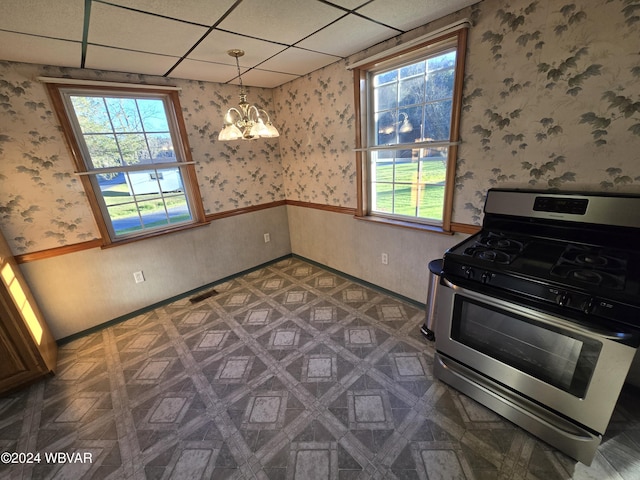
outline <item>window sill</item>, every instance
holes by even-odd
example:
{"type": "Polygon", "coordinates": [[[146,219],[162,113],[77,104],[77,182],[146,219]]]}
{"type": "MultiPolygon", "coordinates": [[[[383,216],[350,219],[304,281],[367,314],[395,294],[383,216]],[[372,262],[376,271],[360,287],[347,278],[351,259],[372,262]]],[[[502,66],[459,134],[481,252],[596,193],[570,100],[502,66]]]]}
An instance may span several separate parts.
{"type": "Polygon", "coordinates": [[[446,235],[452,235],[456,232],[444,230],[441,226],[430,225],[407,221],[375,216],[360,216],[356,215],[354,218],[364,221],[380,224],[428,232],[446,235]]]}
{"type": "Polygon", "coordinates": [[[199,227],[209,225],[210,221],[202,221],[204,222],[191,223],[184,225],[177,226],[174,228],[161,230],[156,232],[150,233],[144,235],[126,238],[113,241],[109,241],[101,246],[102,249],[110,248],[146,240],[171,234],[177,232],[188,230],[199,227]]]}

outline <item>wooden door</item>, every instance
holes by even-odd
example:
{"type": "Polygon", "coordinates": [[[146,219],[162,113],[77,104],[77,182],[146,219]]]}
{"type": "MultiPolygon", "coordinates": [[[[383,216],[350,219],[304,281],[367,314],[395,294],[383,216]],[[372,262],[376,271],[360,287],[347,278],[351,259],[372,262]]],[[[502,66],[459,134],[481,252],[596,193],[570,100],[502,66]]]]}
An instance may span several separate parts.
{"type": "Polygon", "coordinates": [[[0,281],[0,392],[4,392],[26,384],[40,377],[45,373],[33,350],[33,339],[25,336],[24,323],[4,284],[0,281]]]}

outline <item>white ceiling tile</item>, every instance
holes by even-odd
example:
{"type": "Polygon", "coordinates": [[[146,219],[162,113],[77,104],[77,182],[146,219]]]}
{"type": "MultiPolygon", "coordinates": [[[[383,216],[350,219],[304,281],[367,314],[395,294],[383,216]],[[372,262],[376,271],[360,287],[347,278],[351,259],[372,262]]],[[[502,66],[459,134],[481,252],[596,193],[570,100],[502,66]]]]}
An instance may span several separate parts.
{"type": "Polygon", "coordinates": [[[180,58],[125,50],[108,47],[89,45],[87,48],[87,54],[85,64],[86,68],[135,73],[151,75],[164,75],[180,58]]]}
{"type": "Polygon", "coordinates": [[[90,43],[161,54],[177,56],[182,56],[207,30],[206,28],[124,9],[119,7],[94,2],[92,8],[88,39],[90,43]]]}
{"type": "Polygon", "coordinates": [[[81,62],[82,48],[81,43],[64,40],[60,40],[8,32],[0,31],[0,59],[11,61],[29,63],[71,67],[80,67],[81,62]],[[20,48],[16,48],[15,45],[20,45],[20,48]]]}
{"type": "Polygon", "coordinates": [[[185,59],[168,75],[171,77],[215,82],[220,83],[225,83],[237,76],[237,70],[235,66],[185,59]]]}
{"type": "Polygon", "coordinates": [[[353,10],[368,2],[370,0],[330,0],[330,3],[337,5],[350,10],[353,10]]]}
{"type": "Polygon", "coordinates": [[[17,32],[28,33],[70,40],[82,41],[84,12],[84,0],[47,1],[37,0],[0,0],[0,28],[17,32]]]}
{"type": "MultiPolygon", "coordinates": [[[[267,88],[273,88],[297,78],[299,76],[288,74],[257,69],[253,69],[242,75],[243,83],[248,86],[257,86],[267,88]]],[[[237,80],[233,80],[232,84],[238,84],[237,80]]]]}
{"type": "Polygon", "coordinates": [[[245,55],[239,58],[239,62],[241,66],[252,67],[262,62],[286,48],[285,46],[217,30],[214,30],[186,57],[191,59],[222,63],[235,65],[235,59],[227,54],[227,51],[233,49],[240,49],[245,51],[245,55]]]}
{"type": "Polygon", "coordinates": [[[294,47],[291,47],[265,62],[260,65],[260,69],[300,75],[313,71],[340,60],[340,57],[333,56],[320,53],[312,52],[294,47]]]}
{"type": "Polygon", "coordinates": [[[110,0],[111,3],[161,15],[172,18],[179,19],[204,25],[211,26],[235,3],[235,0],[218,0],[212,1],[192,0],[110,0]]]}
{"type": "Polygon", "coordinates": [[[349,15],[297,44],[301,47],[334,55],[345,57],[392,37],[398,34],[398,32],[354,15],[349,15]]]}
{"type": "Polygon", "coordinates": [[[91,0],[0,0],[0,60],[63,66],[81,67],[81,46],[85,16],[85,3],[91,6],[89,21],[86,67],[133,73],[163,75],[177,63],[176,58],[189,54],[169,76],[224,83],[237,83],[235,60],[227,55],[229,49],[242,49],[247,53],[238,60],[242,68],[249,69],[244,80],[251,86],[274,87],[294,79],[395,36],[399,33],[425,24],[473,4],[479,0],[317,0],[91,0]],[[348,14],[347,10],[355,10],[358,14],[348,14]],[[212,26],[216,27],[204,38],[212,26]]]}
{"type": "Polygon", "coordinates": [[[396,28],[406,31],[413,29],[440,18],[473,4],[478,2],[478,0],[395,0],[391,9],[388,1],[382,0],[375,0],[371,3],[364,6],[357,11],[361,14],[390,26],[396,28]]]}
{"type": "Polygon", "coordinates": [[[275,1],[253,0],[245,0],[218,25],[219,28],[247,35],[265,40],[290,44],[297,42],[320,28],[344,15],[344,11],[316,1],[312,2],[308,0],[283,0],[275,1]]]}

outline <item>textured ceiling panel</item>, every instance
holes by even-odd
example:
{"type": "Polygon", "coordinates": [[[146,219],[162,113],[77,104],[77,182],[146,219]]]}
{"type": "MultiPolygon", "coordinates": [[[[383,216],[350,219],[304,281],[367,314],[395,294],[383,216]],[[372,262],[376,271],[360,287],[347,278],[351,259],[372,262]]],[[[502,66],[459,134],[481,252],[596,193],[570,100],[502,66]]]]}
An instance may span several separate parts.
{"type": "Polygon", "coordinates": [[[0,59],[19,62],[42,64],[69,67],[80,67],[81,52],[82,46],[80,42],[74,42],[63,40],[55,40],[46,38],[0,31],[0,59]],[[14,46],[20,45],[19,50],[14,46]]]}
{"type": "Polygon", "coordinates": [[[85,68],[126,72],[132,72],[150,75],[162,75],[176,63],[181,59],[174,57],[129,51],[108,47],[89,45],[87,49],[87,56],[85,64],[85,68]]]}
{"type": "MultiPolygon", "coordinates": [[[[272,88],[293,80],[299,77],[298,76],[284,73],[265,71],[258,69],[253,69],[242,75],[243,84],[250,86],[272,88]]],[[[237,78],[230,83],[238,84],[237,78]]]]}
{"type": "Polygon", "coordinates": [[[0,0],[0,60],[98,69],[228,83],[238,83],[235,60],[227,55],[229,49],[242,49],[247,53],[239,59],[243,72],[243,81],[248,85],[267,87],[277,86],[405,32],[473,4],[476,0],[309,0],[0,0]]]}
{"type": "Polygon", "coordinates": [[[344,57],[399,34],[399,32],[378,24],[368,21],[356,16],[349,16],[338,21],[304,40],[298,44],[301,47],[313,50],[319,50],[329,54],[344,57]]]}
{"type": "Polygon", "coordinates": [[[341,10],[318,2],[309,2],[309,0],[282,0],[269,2],[262,0],[245,0],[219,24],[219,28],[236,32],[242,32],[260,39],[287,44],[294,44],[327,24],[336,20],[346,13],[341,10]]]}
{"type": "Polygon", "coordinates": [[[206,28],[151,15],[135,12],[112,6],[99,3],[95,3],[92,7],[88,39],[89,43],[151,53],[163,53],[167,55],[178,56],[184,55],[193,44],[207,32],[206,28]]]}
{"type": "Polygon", "coordinates": [[[308,72],[316,70],[334,62],[338,61],[340,57],[328,55],[320,53],[312,52],[294,47],[292,47],[260,65],[260,69],[268,70],[298,75],[303,75],[308,72]]]}
{"type": "Polygon", "coordinates": [[[235,65],[235,58],[229,56],[227,52],[232,49],[239,49],[245,51],[245,55],[239,58],[240,66],[253,67],[261,63],[286,48],[285,46],[230,33],[214,30],[187,56],[191,59],[209,61],[235,65]]]}
{"type": "Polygon", "coordinates": [[[168,17],[208,26],[212,26],[235,2],[235,0],[217,0],[213,1],[191,0],[174,0],[168,1],[164,0],[110,0],[109,3],[168,17]]]}
{"type": "Polygon", "coordinates": [[[359,13],[369,18],[383,23],[388,26],[400,29],[405,31],[413,29],[447,15],[476,2],[463,0],[454,2],[449,0],[394,0],[392,4],[392,9],[389,2],[382,0],[377,0],[358,9],[359,13]]]}
{"type": "Polygon", "coordinates": [[[55,38],[82,41],[84,11],[84,0],[45,1],[39,0],[0,0],[0,30],[6,30],[55,38]]]}
{"type": "Polygon", "coordinates": [[[216,63],[185,59],[171,73],[172,77],[222,83],[226,83],[237,76],[237,70],[235,66],[216,63]]]}

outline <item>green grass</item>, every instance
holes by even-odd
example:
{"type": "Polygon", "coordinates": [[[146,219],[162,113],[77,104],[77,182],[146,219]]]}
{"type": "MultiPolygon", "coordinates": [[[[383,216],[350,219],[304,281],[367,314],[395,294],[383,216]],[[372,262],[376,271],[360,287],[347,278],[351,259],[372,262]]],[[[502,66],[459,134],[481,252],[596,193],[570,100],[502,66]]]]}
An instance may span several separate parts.
{"type": "Polygon", "coordinates": [[[441,220],[442,216],[444,197],[444,187],[446,172],[445,159],[432,160],[423,161],[421,166],[416,162],[409,161],[402,163],[377,165],[375,171],[376,183],[374,183],[376,203],[372,208],[378,212],[432,219],[441,220]]]}
{"type": "MultiPolygon", "coordinates": [[[[155,222],[145,223],[144,228],[146,229],[152,228],[169,224],[178,223],[186,221],[191,220],[190,215],[186,214],[169,218],[169,221],[165,220],[157,221],[155,222]]],[[[121,235],[141,230],[143,229],[142,225],[123,229],[118,229],[116,232],[117,235],[121,235]]]]}
{"type": "Polygon", "coordinates": [[[137,216],[138,212],[147,213],[164,210],[164,203],[169,208],[181,206],[186,206],[186,198],[184,193],[176,194],[165,194],[163,203],[163,198],[159,193],[153,194],[137,195],[138,205],[133,201],[134,197],[130,194],[126,184],[119,184],[102,191],[105,202],[112,220],[122,219],[131,216],[137,216]]]}
{"type": "MultiPolygon", "coordinates": [[[[420,162],[408,160],[402,163],[384,163],[376,165],[375,174],[376,204],[372,208],[378,212],[441,220],[444,200],[444,187],[446,171],[446,158],[436,158],[420,162]],[[417,186],[418,174],[420,186],[419,191],[417,186]]],[[[102,192],[112,220],[116,220],[138,215],[138,208],[142,214],[164,210],[161,194],[138,195],[138,200],[145,200],[136,206],[126,184],[117,184],[102,192]]],[[[167,208],[185,205],[187,201],[183,194],[172,196],[164,196],[167,208]]],[[[171,223],[189,220],[188,214],[170,218],[171,223]]],[[[167,224],[167,220],[147,225],[144,228],[167,224]]],[[[120,234],[141,229],[140,226],[117,232],[120,234]]]]}

